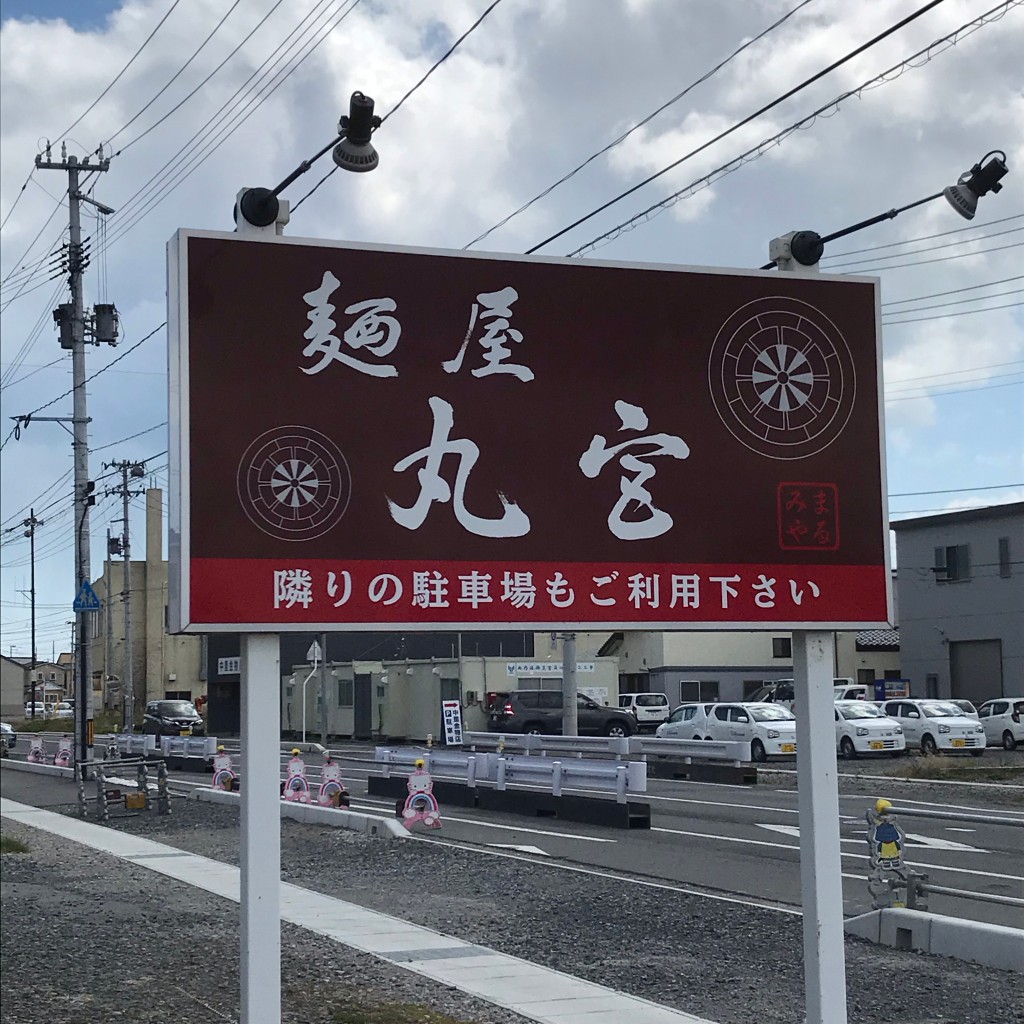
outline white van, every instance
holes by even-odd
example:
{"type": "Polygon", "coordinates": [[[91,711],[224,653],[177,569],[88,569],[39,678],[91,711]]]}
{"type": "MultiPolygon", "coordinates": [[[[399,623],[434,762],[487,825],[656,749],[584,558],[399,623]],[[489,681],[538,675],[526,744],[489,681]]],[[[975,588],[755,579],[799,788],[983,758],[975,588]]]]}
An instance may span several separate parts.
{"type": "Polygon", "coordinates": [[[874,685],[856,684],[849,680],[834,680],[834,701],[857,700],[874,701],[874,685]]]}
{"type": "Polygon", "coordinates": [[[625,693],[619,695],[619,708],[631,712],[636,719],[639,727],[649,726],[655,727],[669,719],[670,707],[668,699],[664,693],[652,692],[643,693],[625,693]]]}

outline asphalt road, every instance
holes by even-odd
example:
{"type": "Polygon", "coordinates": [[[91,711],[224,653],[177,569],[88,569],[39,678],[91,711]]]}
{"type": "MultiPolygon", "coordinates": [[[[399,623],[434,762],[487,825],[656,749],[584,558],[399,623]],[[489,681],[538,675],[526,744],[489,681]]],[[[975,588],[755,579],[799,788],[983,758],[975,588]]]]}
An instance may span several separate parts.
{"type": "MultiPolygon", "coordinates": [[[[428,839],[468,847],[483,855],[519,855],[555,861],[584,870],[613,873],[628,880],[700,889],[712,897],[739,899],[759,905],[798,909],[800,905],[798,794],[794,788],[764,785],[742,787],[680,781],[649,780],[646,799],[652,806],[652,829],[631,831],[461,808],[441,808],[444,827],[428,839]]],[[[1007,825],[905,817],[900,821],[909,837],[905,860],[937,886],[1024,899],[1024,869],[1021,862],[1024,831],[1007,825]]],[[[848,916],[869,911],[866,809],[881,795],[905,807],[1008,817],[1024,821],[1024,800],[1015,807],[989,797],[985,788],[957,785],[913,787],[905,783],[854,783],[844,779],[839,797],[844,906],[848,916]]],[[[394,799],[367,797],[364,778],[375,769],[365,747],[336,750],[355,811],[393,815],[394,799]]],[[[1024,928],[1024,909],[934,893],[929,900],[929,910],[952,916],[1024,928]]],[[[210,775],[175,773],[174,778],[181,791],[210,784],[210,775]]],[[[319,787],[318,755],[306,756],[310,787],[319,787]]]]}

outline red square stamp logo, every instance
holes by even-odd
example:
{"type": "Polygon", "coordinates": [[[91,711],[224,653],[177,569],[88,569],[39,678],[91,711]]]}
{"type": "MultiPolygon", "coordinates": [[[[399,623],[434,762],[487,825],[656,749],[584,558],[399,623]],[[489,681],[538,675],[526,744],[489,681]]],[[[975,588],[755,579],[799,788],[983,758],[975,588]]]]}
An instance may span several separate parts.
{"type": "Polygon", "coordinates": [[[833,483],[787,482],[778,485],[778,508],[779,546],[785,550],[838,550],[840,541],[839,524],[838,486],[833,483]]]}

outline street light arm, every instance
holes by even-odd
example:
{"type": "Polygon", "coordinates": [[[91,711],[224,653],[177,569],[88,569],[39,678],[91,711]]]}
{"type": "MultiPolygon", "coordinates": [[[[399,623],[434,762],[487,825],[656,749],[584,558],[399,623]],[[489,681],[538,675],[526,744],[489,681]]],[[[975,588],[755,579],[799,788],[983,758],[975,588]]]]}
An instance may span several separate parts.
{"type": "MultiPolygon", "coordinates": [[[[824,236],[812,231],[798,231],[775,240],[771,245],[779,247],[773,254],[780,258],[794,261],[804,266],[815,266],[821,258],[826,243],[895,217],[901,213],[938,198],[945,197],[952,207],[968,221],[974,217],[977,200],[990,192],[999,192],[1002,188],[1000,181],[1008,172],[1005,153],[999,149],[989,152],[958,179],[957,183],[938,192],[901,207],[892,209],[824,236]]],[[[769,270],[778,267],[777,259],[773,259],[758,269],[769,270]]]]}
{"type": "Polygon", "coordinates": [[[335,163],[345,169],[358,172],[370,171],[377,166],[378,157],[370,141],[373,133],[381,124],[381,118],[374,115],[374,100],[358,91],[351,96],[349,114],[340,118],[336,136],[308,160],[304,160],[283,180],[274,189],[250,188],[240,195],[235,208],[236,223],[240,213],[248,224],[258,228],[267,228],[274,224],[287,222],[287,216],[281,217],[281,201],[277,198],[286,188],[311,168],[316,161],[333,149],[335,163]]]}

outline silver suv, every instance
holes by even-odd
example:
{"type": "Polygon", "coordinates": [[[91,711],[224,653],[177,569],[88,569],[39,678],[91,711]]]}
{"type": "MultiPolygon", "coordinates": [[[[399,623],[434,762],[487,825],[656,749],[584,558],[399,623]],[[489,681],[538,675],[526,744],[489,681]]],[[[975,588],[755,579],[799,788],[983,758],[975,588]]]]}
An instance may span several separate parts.
{"type": "MultiPolygon", "coordinates": [[[[557,690],[518,690],[495,694],[489,710],[488,732],[531,734],[562,734],[563,693],[557,690]]],[[[583,695],[578,695],[577,700],[579,735],[629,736],[637,731],[637,721],[630,712],[603,706],[583,695]]]]}

